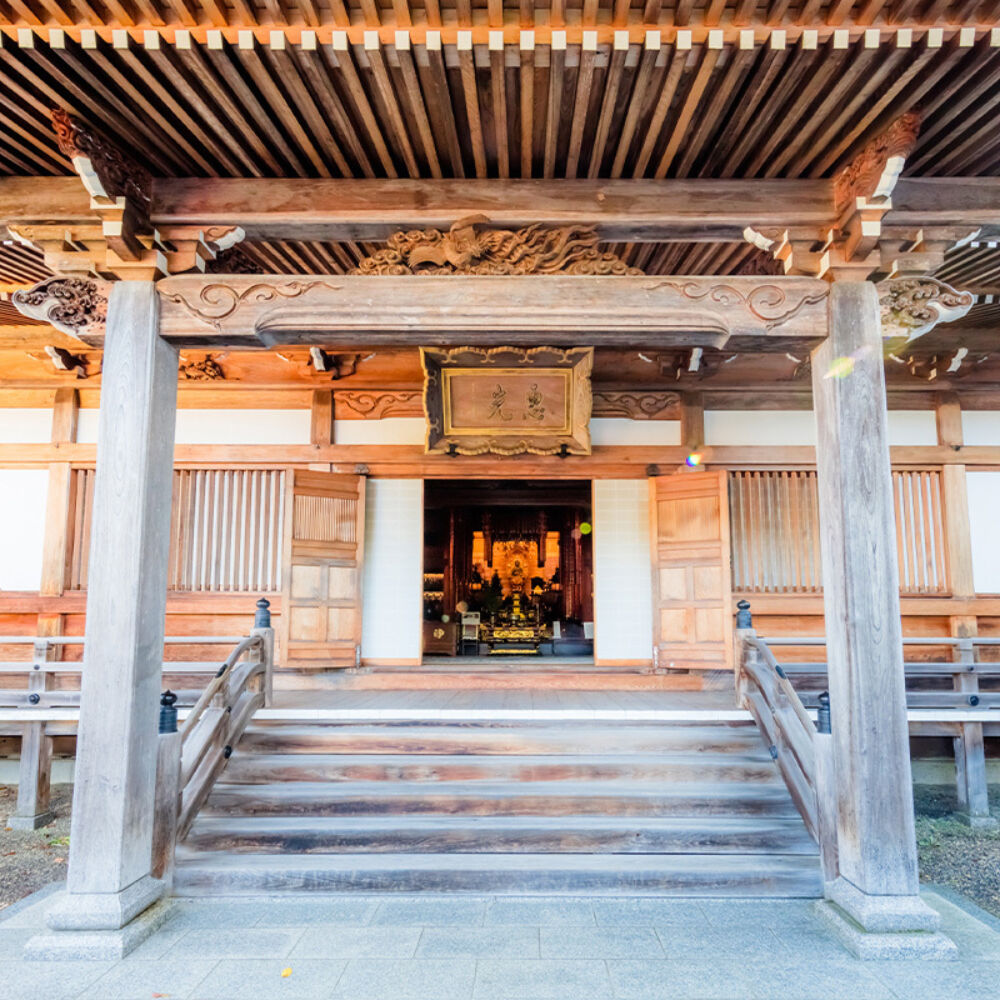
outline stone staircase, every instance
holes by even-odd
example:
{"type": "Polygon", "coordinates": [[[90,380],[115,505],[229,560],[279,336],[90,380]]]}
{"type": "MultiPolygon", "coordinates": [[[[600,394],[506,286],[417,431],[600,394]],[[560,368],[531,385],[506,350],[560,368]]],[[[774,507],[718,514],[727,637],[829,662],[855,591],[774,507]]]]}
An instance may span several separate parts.
{"type": "Polygon", "coordinates": [[[553,718],[484,720],[472,718],[422,722],[369,720],[255,723],[249,727],[177,854],[176,893],[186,895],[303,891],[650,892],[696,895],[819,896],[822,886],[817,852],[755,727],[751,723],[645,722],[553,718]]]}

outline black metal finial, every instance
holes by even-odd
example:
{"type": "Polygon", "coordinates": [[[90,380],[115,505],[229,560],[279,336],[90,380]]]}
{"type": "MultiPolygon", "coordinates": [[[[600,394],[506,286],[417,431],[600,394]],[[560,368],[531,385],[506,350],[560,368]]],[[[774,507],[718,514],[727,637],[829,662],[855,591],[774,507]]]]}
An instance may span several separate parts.
{"type": "Polygon", "coordinates": [[[256,603],[256,610],[254,622],[254,628],[271,628],[270,602],[264,598],[260,598],[256,603]]]}
{"type": "Polygon", "coordinates": [[[160,700],[159,729],[159,734],[168,734],[177,732],[177,714],[176,703],[179,697],[169,689],[162,693],[160,700]]]}
{"type": "Polygon", "coordinates": [[[458,457],[458,446],[456,442],[453,441],[448,443],[448,447],[446,453],[448,457],[458,457]]]}
{"type": "Polygon", "coordinates": [[[564,442],[560,446],[557,456],[558,457],[563,459],[569,457],[569,451],[568,444],[564,442]]]}
{"type": "Polygon", "coordinates": [[[817,716],[817,729],[819,733],[826,734],[832,733],[831,732],[830,697],[828,691],[823,691],[818,697],[819,706],[817,716]]]}
{"type": "Polygon", "coordinates": [[[737,602],[736,628],[740,629],[749,629],[753,627],[749,601],[743,599],[737,602]]]}

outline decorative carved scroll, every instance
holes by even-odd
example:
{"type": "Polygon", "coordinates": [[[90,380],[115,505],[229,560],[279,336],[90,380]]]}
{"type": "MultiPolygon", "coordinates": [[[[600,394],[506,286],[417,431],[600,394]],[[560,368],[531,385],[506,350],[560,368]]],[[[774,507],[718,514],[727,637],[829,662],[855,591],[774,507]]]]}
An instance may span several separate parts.
{"type": "Polygon", "coordinates": [[[804,307],[822,302],[829,295],[826,289],[805,294],[789,296],[784,285],[778,283],[758,284],[745,291],[725,281],[707,285],[702,280],[664,280],[651,289],[670,288],[685,298],[695,301],[704,301],[728,309],[744,308],[768,330],[779,327],[796,316],[804,307]]]}
{"type": "Polygon", "coordinates": [[[389,238],[387,247],[366,258],[350,273],[362,275],[463,274],[527,274],[640,275],[642,271],[629,265],[615,254],[600,252],[598,236],[594,228],[573,226],[551,228],[536,224],[517,230],[489,229],[489,219],[479,214],[458,220],[446,234],[436,229],[399,231],[389,238]]]}
{"type": "Polygon", "coordinates": [[[934,278],[928,277],[914,277],[883,281],[876,286],[879,290],[883,338],[905,338],[909,342],[931,331],[938,323],[953,321],[965,315],[975,303],[975,296],[969,292],[961,292],[934,278]]]}
{"type": "Polygon", "coordinates": [[[835,206],[840,211],[853,205],[859,197],[867,202],[877,199],[885,199],[890,196],[903,167],[906,157],[912,152],[918,139],[921,117],[919,111],[909,111],[896,120],[882,133],[871,140],[854,159],[835,176],[834,183],[835,206]]]}
{"type": "Polygon", "coordinates": [[[424,415],[423,394],[418,391],[343,391],[336,391],[334,395],[335,419],[382,419],[388,417],[415,417],[424,415]]]}
{"type": "Polygon", "coordinates": [[[84,340],[103,337],[106,323],[110,283],[99,279],[56,276],[45,280],[31,288],[15,291],[10,300],[22,314],[30,318],[47,322],[59,330],[84,340]]]}
{"type": "Polygon", "coordinates": [[[592,400],[590,378],[593,359],[593,348],[558,349],[545,347],[526,349],[503,347],[489,349],[468,347],[451,349],[420,348],[425,375],[424,404],[427,417],[426,451],[452,455],[581,454],[590,454],[589,420],[592,400]]]}
{"type": "Polygon", "coordinates": [[[645,392],[633,391],[595,390],[593,394],[592,417],[621,417],[637,420],[667,420],[679,418],[680,397],[677,393],[662,391],[649,391],[645,392]]]}
{"type": "Polygon", "coordinates": [[[223,368],[211,355],[206,355],[202,361],[182,361],[179,367],[179,375],[182,380],[193,381],[209,381],[222,380],[226,378],[223,368]]]}

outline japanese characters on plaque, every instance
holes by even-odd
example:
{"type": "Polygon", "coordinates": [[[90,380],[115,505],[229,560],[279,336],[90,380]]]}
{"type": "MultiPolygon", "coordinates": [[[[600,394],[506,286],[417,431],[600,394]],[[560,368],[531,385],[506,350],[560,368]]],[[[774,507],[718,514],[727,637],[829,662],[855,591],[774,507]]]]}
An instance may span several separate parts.
{"type": "Polygon", "coordinates": [[[544,349],[492,348],[421,349],[426,381],[424,398],[427,421],[427,451],[456,455],[489,453],[509,455],[524,453],[545,454],[590,454],[589,421],[591,405],[590,375],[593,349],[544,349]]]}

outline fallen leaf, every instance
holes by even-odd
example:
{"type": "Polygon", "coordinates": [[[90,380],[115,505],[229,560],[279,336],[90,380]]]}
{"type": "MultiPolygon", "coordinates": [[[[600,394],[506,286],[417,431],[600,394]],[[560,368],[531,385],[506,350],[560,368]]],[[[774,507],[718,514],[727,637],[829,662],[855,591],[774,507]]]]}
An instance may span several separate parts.
{"type": "Polygon", "coordinates": [[[153,993],[152,996],[153,1000],[165,1000],[165,998],[169,998],[171,994],[159,993],[153,993]]]}
{"type": "Polygon", "coordinates": [[[55,863],[64,863],[65,859],[61,857],[56,857],[54,860],[55,863]]]}
{"type": "Polygon", "coordinates": [[[292,967],[287,967],[281,971],[281,977],[286,978],[290,977],[292,973],[292,967]]]}

